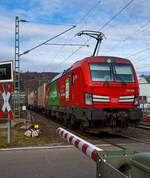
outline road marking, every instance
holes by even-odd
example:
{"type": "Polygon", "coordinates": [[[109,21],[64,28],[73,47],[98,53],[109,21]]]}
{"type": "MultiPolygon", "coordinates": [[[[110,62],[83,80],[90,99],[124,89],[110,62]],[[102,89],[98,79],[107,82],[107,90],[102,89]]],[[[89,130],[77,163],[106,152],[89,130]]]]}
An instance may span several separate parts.
{"type": "Polygon", "coordinates": [[[44,149],[62,149],[69,148],[73,148],[73,146],[71,145],[66,145],[64,146],[46,146],[32,147],[27,147],[13,148],[3,148],[5,149],[1,148],[0,147],[0,151],[14,151],[25,150],[29,150],[44,149]]]}
{"type": "MultiPolygon", "coordinates": [[[[26,147],[12,148],[0,148],[0,151],[14,151],[25,150],[29,150],[44,149],[60,149],[71,148],[75,147],[72,145],[64,145],[60,146],[41,146],[37,147],[39,146],[35,147],[30,146],[32,147],[26,147]]],[[[97,146],[111,146],[111,144],[96,144],[98,145],[94,145],[97,146]]]]}
{"type": "Polygon", "coordinates": [[[112,146],[112,144],[97,144],[94,146],[112,146]]]}

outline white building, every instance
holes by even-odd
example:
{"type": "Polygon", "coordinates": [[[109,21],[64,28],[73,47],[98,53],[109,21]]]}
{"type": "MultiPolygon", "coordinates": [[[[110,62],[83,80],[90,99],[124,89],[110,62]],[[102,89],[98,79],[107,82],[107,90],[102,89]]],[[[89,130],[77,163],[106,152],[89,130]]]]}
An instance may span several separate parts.
{"type": "Polygon", "coordinates": [[[150,105],[150,83],[148,83],[148,81],[142,76],[138,76],[138,78],[140,93],[139,92],[140,96],[140,107],[145,113],[149,113],[150,105]]]}
{"type": "Polygon", "coordinates": [[[144,77],[140,76],[138,76],[138,79],[140,91],[140,96],[141,102],[145,102],[143,103],[147,102],[150,103],[150,83],[148,83],[148,82],[144,77]]]}

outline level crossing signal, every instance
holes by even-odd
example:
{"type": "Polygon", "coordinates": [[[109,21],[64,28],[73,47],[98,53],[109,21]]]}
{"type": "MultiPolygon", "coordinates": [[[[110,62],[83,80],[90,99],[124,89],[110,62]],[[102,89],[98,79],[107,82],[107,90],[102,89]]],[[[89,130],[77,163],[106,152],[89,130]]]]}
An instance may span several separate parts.
{"type": "Polygon", "coordinates": [[[4,62],[0,62],[0,83],[4,83],[13,82],[13,61],[2,61],[4,62]]]}

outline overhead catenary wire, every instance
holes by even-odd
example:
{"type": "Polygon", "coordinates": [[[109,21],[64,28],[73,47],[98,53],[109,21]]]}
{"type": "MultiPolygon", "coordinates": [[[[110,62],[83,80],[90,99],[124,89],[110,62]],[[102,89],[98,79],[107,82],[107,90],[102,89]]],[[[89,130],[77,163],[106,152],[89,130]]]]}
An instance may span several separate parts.
{"type": "Polygon", "coordinates": [[[121,43],[126,41],[130,39],[132,36],[133,38],[133,34],[135,37],[135,34],[139,32],[143,32],[147,27],[150,23],[150,20],[149,20],[143,24],[142,25],[139,29],[136,30],[130,35],[120,42],[115,45],[113,45],[113,47],[105,52],[110,52],[111,51],[119,46],[120,46],[121,43]],[[146,28],[145,29],[145,27],[146,27],[146,28]]]}
{"type": "Polygon", "coordinates": [[[102,1],[103,0],[98,0],[96,4],[90,9],[89,10],[78,22],[76,25],[78,24],[86,18],[93,10],[97,8],[97,7],[102,1]]]}
{"type": "MultiPolygon", "coordinates": [[[[77,52],[77,50],[80,50],[82,48],[82,46],[77,49],[73,53],[71,53],[71,55],[66,58],[65,61],[66,61],[73,55],[77,52]]],[[[66,63],[66,62],[65,63],[66,63]]]]}
{"type": "MultiPolygon", "coordinates": [[[[148,60],[150,58],[150,54],[147,54],[146,56],[143,57],[143,58],[141,58],[138,61],[136,61],[136,63],[135,63],[135,67],[137,71],[138,69],[144,69],[150,67],[150,63],[146,63],[146,62],[145,63],[140,64],[140,66],[137,67],[137,65],[136,64],[141,61],[145,61],[148,60]]],[[[148,61],[147,62],[148,62],[148,61]]]]}
{"type": "Polygon", "coordinates": [[[149,48],[149,44],[145,34],[145,32],[143,32],[143,36],[145,40],[145,44],[147,47],[148,48],[149,48]]]}
{"type": "Polygon", "coordinates": [[[67,44],[63,43],[58,44],[60,43],[47,43],[44,45],[51,45],[56,46],[54,45],[63,46],[61,45],[66,46],[76,46],[89,47],[89,45],[79,44],[71,44],[67,43],[69,44],[65,43],[67,44]]]}
{"type": "MultiPolygon", "coordinates": [[[[98,0],[96,4],[91,8],[89,10],[78,22],[76,25],[77,25],[87,17],[92,11],[98,7],[98,6],[102,1],[103,0],[98,0]]],[[[60,65],[62,65],[66,60],[67,58],[67,60],[72,56],[78,51],[81,49],[80,46],[79,48],[72,52],[71,55],[70,55],[61,62],[60,65]]],[[[66,41],[72,41],[74,37],[74,36],[70,39],[66,41]]],[[[64,44],[59,51],[63,49],[65,46],[64,44]]],[[[55,59],[58,55],[58,52],[55,57],[54,57],[55,59]]],[[[84,43],[85,47],[87,44],[84,43]]]]}
{"type": "Polygon", "coordinates": [[[149,47],[145,48],[132,54],[126,57],[129,58],[133,56],[135,56],[144,52],[150,49],[149,47]]]}
{"type": "Polygon", "coordinates": [[[100,31],[104,28],[110,23],[119,15],[123,12],[121,11],[124,11],[127,7],[131,5],[131,2],[132,4],[134,0],[131,0],[122,8],[113,16],[111,17],[113,18],[109,18],[111,19],[107,21],[99,30],[100,31]]]}
{"type": "MultiPolygon", "coordinates": [[[[146,39],[145,35],[144,37],[146,42],[145,42],[147,47],[143,49],[132,54],[126,57],[129,57],[136,56],[144,52],[149,50],[150,48],[147,40],[146,39]]],[[[134,59],[135,60],[137,60],[138,57],[134,59]]],[[[150,24],[150,19],[149,22],[150,24]]],[[[143,29],[142,31],[144,31],[143,29]]]]}
{"type": "MultiPolygon", "coordinates": [[[[93,10],[93,9],[97,8],[97,7],[102,1],[103,0],[98,0],[94,6],[88,10],[88,12],[80,19],[76,25],[76,26],[88,16],[93,10]]],[[[25,21],[28,22],[38,24],[43,24],[52,25],[56,25],[69,26],[73,26],[73,24],[65,24],[61,23],[63,24],[59,23],[61,24],[57,23],[52,23],[46,22],[48,23],[44,22],[32,21],[25,21]]]]}
{"type": "Polygon", "coordinates": [[[34,21],[20,20],[20,22],[28,22],[33,24],[37,24],[41,25],[39,24],[46,25],[53,25],[58,26],[56,25],[61,26],[72,26],[75,24],[70,24],[60,23],[56,23],[44,22],[34,21]]]}
{"type": "Polygon", "coordinates": [[[41,46],[54,39],[69,31],[76,27],[76,25],[73,25],[72,27],[55,36],[50,38],[50,39],[47,40],[42,43],[41,43],[30,49],[25,51],[18,56],[21,56],[28,53],[33,50],[41,46]]]}
{"type": "MultiPolygon", "coordinates": [[[[100,31],[103,29],[117,17],[128,7],[132,4],[134,0],[130,0],[127,4],[124,4],[126,5],[122,8],[114,15],[103,25],[102,26],[99,30],[100,31]]],[[[67,60],[81,49],[82,48],[80,48],[76,49],[73,53],[72,51],[72,54],[70,55],[64,60],[66,64],[66,62],[67,60]]],[[[83,44],[85,44],[91,40],[89,39],[83,44]]]]}
{"type": "MultiPolygon", "coordinates": [[[[84,20],[94,9],[98,7],[98,6],[102,1],[103,0],[98,0],[96,4],[91,8],[90,8],[86,14],[77,22],[76,26],[78,26],[78,24],[84,20]]],[[[70,37],[72,38],[66,41],[72,41],[74,37],[74,34],[73,37],[70,37]]],[[[61,49],[65,48],[64,47],[63,45],[61,49]]],[[[55,56],[56,57],[58,54],[55,56]]]]}
{"type": "Polygon", "coordinates": [[[149,54],[145,55],[141,57],[137,57],[136,59],[133,59],[133,63],[136,62],[135,64],[136,64],[142,61],[146,61],[144,60],[148,57],[148,59],[149,59],[148,55],[149,57],[149,54]]]}
{"type": "Polygon", "coordinates": [[[130,35],[128,36],[124,39],[115,45],[110,49],[107,51],[105,52],[110,52],[111,51],[119,46],[121,46],[119,45],[123,42],[126,42],[128,40],[132,37],[136,35],[134,34],[137,34],[139,31],[140,33],[144,31],[150,23],[150,20],[147,21],[147,22],[141,25],[141,27],[136,30],[130,35]]]}
{"type": "Polygon", "coordinates": [[[140,67],[136,67],[136,69],[144,69],[142,68],[146,69],[144,68],[150,67],[150,63],[149,63],[145,64],[145,65],[140,67]]]}

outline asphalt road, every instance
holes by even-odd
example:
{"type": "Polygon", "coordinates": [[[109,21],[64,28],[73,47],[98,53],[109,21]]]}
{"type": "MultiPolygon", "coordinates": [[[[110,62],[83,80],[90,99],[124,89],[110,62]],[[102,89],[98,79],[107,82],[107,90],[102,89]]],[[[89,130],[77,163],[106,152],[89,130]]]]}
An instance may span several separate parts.
{"type": "Polygon", "coordinates": [[[96,163],[88,158],[88,157],[75,148],[70,148],[62,149],[58,148],[60,149],[50,149],[30,150],[8,151],[0,151],[0,178],[96,178],[96,163]]]}

